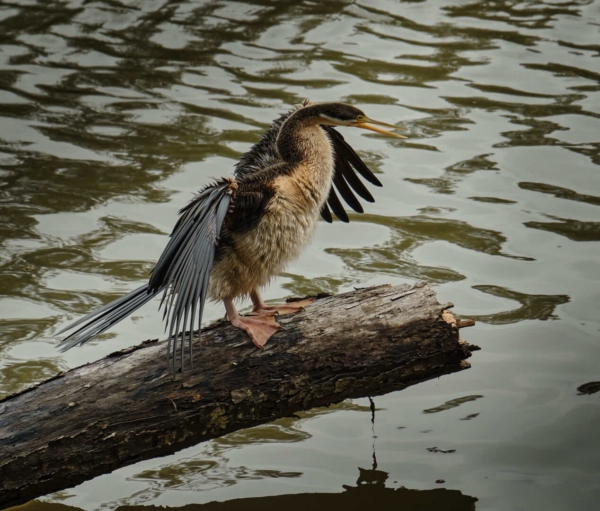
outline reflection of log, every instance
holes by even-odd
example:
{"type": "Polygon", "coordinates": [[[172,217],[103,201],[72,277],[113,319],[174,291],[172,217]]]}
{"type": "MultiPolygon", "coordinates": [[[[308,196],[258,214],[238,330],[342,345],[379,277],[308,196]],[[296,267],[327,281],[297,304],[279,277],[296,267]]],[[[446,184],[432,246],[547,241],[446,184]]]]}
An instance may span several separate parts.
{"type": "Polygon", "coordinates": [[[340,493],[311,493],[235,499],[223,502],[211,502],[204,504],[193,504],[180,507],[165,508],[161,506],[120,506],[116,511],[246,511],[250,510],[273,511],[329,511],[337,509],[346,511],[383,510],[422,511],[475,511],[477,499],[463,494],[458,490],[437,489],[421,491],[403,488],[394,489],[376,485],[361,485],[357,487],[343,487],[347,491],[340,493]]]}
{"type": "Polygon", "coordinates": [[[197,343],[194,371],[175,382],[165,370],[165,343],[148,342],[62,374],[35,387],[0,401],[0,505],[6,506],[74,485],[92,477],[141,460],[174,452],[184,447],[240,429],[270,421],[297,411],[357,397],[383,393],[468,367],[469,347],[458,339],[457,326],[441,319],[442,311],[451,305],[440,305],[428,285],[375,287],[319,300],[303,313],[279,318],[286,331],[276,335],[264,350],[256,350],[241,333],[223,322],[208,328],[197,343]]]}
{"type": "MultiPolygon", "coordinates": [[[[466,495],[459,491],[446,489],[418,490],[402,488],[393,489],[377,485],[360,485],[356,487],[344,486],[345,491],[341,493],[307,493],[235,499],[222,502],[211,502],[204,504],[190,504],[179,507],[170,507],[146,505],[117,507],[117,511],[247,511],[251,510],[270,511],[329,511],[337,509],[348,511],[382,510],[421,511],[475,511],[477,498],[466,495]]],[[[27,505],[27,511],[83,511],[79,508],[58,503],[38,502],[27,505]]]]}

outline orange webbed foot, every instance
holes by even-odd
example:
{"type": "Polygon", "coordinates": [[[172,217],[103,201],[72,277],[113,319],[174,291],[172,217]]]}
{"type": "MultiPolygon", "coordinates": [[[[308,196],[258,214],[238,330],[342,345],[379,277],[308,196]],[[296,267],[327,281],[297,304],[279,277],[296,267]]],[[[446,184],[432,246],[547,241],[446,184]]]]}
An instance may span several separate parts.
{"type": "Polygon", "coordinates": [[[274,320],[276,319],[272,316],[262,315],[258,317],[242,317],[238,315],[232,319],[230,321],[233,326],[246,332],[254,344],[258,348],[263,348],[269,338],[283,328],[274,320]]]}
{"type": "Polygon", "coordinates": [[[252,316],[274,316],[291,314],[304,311],[306,307],[314,302],[316,298],[310,298],[304,300],[291,302],[287,302],[283,304],[275,305],[266,305],[261,303],[260,306],[255,306],[250,314],[252,316]]]}

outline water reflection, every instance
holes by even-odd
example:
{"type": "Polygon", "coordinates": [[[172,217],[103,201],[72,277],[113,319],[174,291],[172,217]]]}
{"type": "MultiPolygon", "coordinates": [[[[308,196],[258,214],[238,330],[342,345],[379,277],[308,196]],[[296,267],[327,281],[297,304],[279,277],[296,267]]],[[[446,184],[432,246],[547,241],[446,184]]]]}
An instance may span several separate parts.
{"type": "Polygon", "coordinates": [[[551,215],[547,215],[548,217],[560,221],[556,222],[536,222],[538,221],[525,222],[526,227],[548,231],[568,238],[574,241],[600,241],[600,222],[585,222],[572,219],[567,219],[556,217],[551,215]]]}
{"type": "Polygon", "coordinates": [[[437,178],[407,178],[407,181],[425,185],[435,192],[449,194],[454,193],[456,189],[465,178],[470,174],[477,171],[498,171],[497,163],[488,159],[492,154],[482,154],[468,160],[456,163],[446,168],[444,176],[437,178]]]}
{"type": "MultiPolygon", "coordinates": [[[[500,232],[481,228],[475,228],[468,223],[446,218],[437,217],[427,214],[401,218],[385,217],[365,214],[360,216],[356,215],[351,217],[352,221],[367,222],[371,224],[387,226],[390,230],[390,239],[380,246],[359,248],[353,250],[336,248],[326,249],[327,252],[339,256],[354,275],[365,273],[387,274],[415,280],[424,280],[435,283],[439,283],[462,280],[466,276],[446,266],[429,267],[414,258],[413,252],[426,243],[441,241],[452,244],[464,249],[499,256],[523,260],[532,260],[529,258],[505,253],[502,247],[506,239],[500,232]]],[[[443,212],[429,208],[423,213],[437,213],[440,217],[443,212]]]]}
{"type": "Polygon", "coordinates": [[[452,409],[457,407],[465,403],[477,400],[485,396],[479,395],[471,395],[457,398],[447,401],[441,405],[423,410],[424,413],[436,413],[452,409]]]}
{"type": "Polygon", "coordinates": [[[600,382],[596,381],[594,382],[589,382],[579,386],[577,389],[579,395],[589,395],[594,394],[600,391],[600,382]]]}
{"type": "Polygon", "coordinates": [[[510,299],[516,301],[522,305],[519,308],[494,314],[484,315],[473,317],[477,320],[494,324],[506,324],[526,320],[541,320],[558,319],[555,310],[558,306],[569,302],[569,297],[566,295],[532,295],[518,292],[503,288],[499,286],[485,285],[473,286],[476,289],[490,295],[510,299]]]}
{"type": "Polygon", "coordinates": [[[2,384],[7,394],[21,390],[23,381],[44,381],[57,375],[63,369],[61,361],[57,356],[55,360],[50,359],[46,359],[36,364],[30,364],[30,363],[12,359],[9,357],[4,359],[8,367],[2,372],[2,384]]]}
{"type": "MultiPolygon", "coordinates": [[[[117,511],[147,511],[170,510],[195,511],[247,510],[260,509],[264,511],[285,509],[292,511],[318,510],[329,511],[333,509],[358,510],[371,509],[400,509],[408,511],[475,511],[478,499],[464,494],[457,490],[438,489],[430,490],[415,490],[403,488],[388,488],[379,484],[357,484],[357,486],[344,486],[344,493],[306,493],[237,499],[220,502],[212,502],[205,504],[190,504],[182,506],[125,505],[117,507],[117,511]]],[[[77,511],[81,508],[55,503],[50,504],[34,501],[28,504],[13,509],[27,511],[77,511]]]]}
{"type": "MultiPolygon", "coordinates": [[[[407,489],[403,486],[397,487],[398,481],[389,482],[390,474],[378,467],[376,449],[376,413],[380,412],[373,400],[369,398],[370,407],[346,401],[329,409],[320,409],[302,413],[300,417],[277,420],[272,424],[230,434],[207,445],[200,456],[179,459],[176,464],[166,464],[154,470],[141,471],[133,479],[147,488],[128,498],[112,502],[107,506],[122,511],[165,509],[208,510],[233,509],[339,509],[399,509],[435,511],[440,510],[474,511],[478,499],[464,494],[460,491],[444,489],[424,490],[407,489]],[[307,433],[302,431],[302,424],[320,415],[332,413],[336,410],[370,413],[372,431],[372,467],[368,469],[358,467],[358,477],[354,485],[343,484],[341,493],[297,493],[285,495],[232,499],[224,501],[178,506],[154,506],[148,504],[170,490],[199,492],[234,485],[245,481],[260,480],[265,484],[271,479],[287,478],[292,479],[302,477],[302,472],[286,472],[270,469],[253,469],[245,466],[233,467],[227,457],[227,451],[233,447],[252,442],[253,432],[256,443],[302,441],[307,433]]],[[[61,511],[76,510],[80,508],[61,504],[33,501],[16,509],[35,511],[39,509],[61,511]]],[[[455,451],[431,448],[427,451],[447,453],[455,451]]],[[[55,500],[61,500],[63,492],[54,495],[55,500]]],[[[464,398],[465,402],[480,397],[471,395],[471,399],[464,398]]]]}
{"type": "MultiPolygon", "coordinates": [[[[358,104],[375,117],[403,124],[411,139],[396,143],[358,134],[347,134],[351,143],[384,184],[364,215],[351,214],[351,224],[321,226],[308,252],[266,291],[269,300],[297,294],[351,290],[355,286],[423,280],[433,283],[443,299],[455,302],[457,313],[480,320],[468,339],[483,346],[477,368],[397,396],[397,402],[379,415],[395,425],[386,433],[382,425],[378,433],[391,480],[414,478],[408,487],[424,488],[444,462],[457,464],[465,492],[489,497],[489,507],[590,509],[598,502],[595,473],[575,475],[574,467],[587,463],[597,437],[591,421],[578,423],[578,435],[555,429],[557,414],[573,419],[575,406],[593,406],[572,390],[583,381],[595,382],[597,357],[600,70],[598,69],[598,3],[591,0],[519,2],[457,1],[335,0],[326,2],[35,0],[0,4],[0,396],[163,331],[154,304],[140,312],[139,320],[122,323],[101,342],[61,356],[55,350],[52,334],[67,321],[140,285],[146,278],[180,208],[212,176],[229,175],[235,160],[280,113],[307,96],[317,102],[338,99],[358,104]],[[510,433],[516,423],[524,434],[548,423],[547,437],[556,448],[552,469],[529,456],[528,480],[538,484],[513,483],[504,473],[521,473],[521,460],[500,463],[488,449],[493,444],[503,454],[524,451],[510,433]],[[467,396],[486,395],[477,404],[478,419],[470,421],[464,405],[438,414],[421,413],[467,396]],[[397,425],[421,420],[445,420],[434,428],[427,422],[404,430],[406,439],[396,444],[397,425]],[[431,445],[456,445],[457,455],[437,456],[424,451],[431,445]],[[427,401],[410,408],[412,391],[427,401]],[[486,442],[469,449],[474,437],[486,442]],[[579,503],[561,501],[579,494],[579,503]],[[526,503],[516,497],[530,492],[526,503]]],[[[218,467],[208,464],[188,479],[194,488],[240,477],[259,477],[265,492],[290,493],[279,484],[299,480],[346,505],[334,480],[327,488],[313,462],[280,471],[303,476],[278,478],[259,471],[257,453],[240,462],[222,454],[280,445],[308,449],[312,441],[339,436],[347,410],[337,408],[300,429],[292,419],[212,443],[218,467]]],[[[359,448],[352,444],[340,462],[327,441],[314,457],[328,468],[327,481],[349,464],[359,448]]],[[[119,480],[130,495],[139,490],[133,481],[119,480]]],[[[117,499],[91,490],[98,503],[117,499]]],[[[384,487],[385,493],[396,498],[406,493],[384,487]]],[[[169,474],[176,461],[157,470],[169,474]]],[[[207,311],[208,321],[222,312],[207,311]]]]}
{"type": "MultiPolygon", "coordinates": [[[[147,489],[135,495],[135,501],[139,502],[153,500],[167,490],[193,491],[207,491],[223,487],[231,486],[249,480],[267,480],[273,478],[299,478],[303,472],[285,472],[276,470],[258,469],[244,466],[232,467],[225,456],[218,460],[204,459],[182,459],[174,466],[163,466],[156,470],[143,471],[136,475],[135,480],[146,485],[147,489]]],[[[205,452],[205,456],[210,457],[215,453],[205,452]]]]}
{"type": "Polygon", "coordinates": [[[523,189],[552,195],[558,198],[576,201],[600,206],[600,197],[591,195],[581,194],[569,189],[550,184],[529,182],[520,182],[519,187],[523,189]]]}
{"type": "Polygon", "coordinates": [[[180,456],[176,461],[162,464],[155,468],[140,471],[129,477],[130,481],[143,485],[133,496],[111,502],[112,507],[122,506],[127,507],[133,503],[150,502],[171,490],[201,492],[234,486],[250,481],[261,481],[266,484],[275,479],[296,479],[302,476],[303,472],[295,470],[279,470],[272,468],[255,468],[242,464],[237,464],[231,459],[238,448],[271,444],[286,444],[299,443],[310,439],[312,435],[306,429],[306,424],[318,417],[340,412],[372,413],[371,408],[354,401],[347,401],[324,408],[319,408],[299,413],[292,417],[282,418],[272,423],[234,432],[208,443],[202,444],[200,451],[187,456],[180,456]]]}

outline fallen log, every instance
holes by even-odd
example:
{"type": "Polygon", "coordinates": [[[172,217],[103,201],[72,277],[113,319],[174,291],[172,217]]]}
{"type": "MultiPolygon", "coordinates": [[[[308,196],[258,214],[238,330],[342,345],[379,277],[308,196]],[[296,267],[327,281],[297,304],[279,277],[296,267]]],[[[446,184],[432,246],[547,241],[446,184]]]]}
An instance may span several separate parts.
{"type": "Polygon", "coordinates": [[[199,442],[290,415],[294,412],[358,397],[378,395],[468,367],[466,360],[474,348],[459,340],[457,324],[451,315],[441,315],[451,304],[438,304],[434,291],[426,283],[413,286],[381,286],[319,299],[304,312],[278,318],[285,331],[277,334],[263,350],[257,350],[239,331],[222,321],[203,330],[202,338],[195,340],[194,369],[174,379],[166,370],[166,343],[151,341],[123,350],[91,364],[76,368],[0,401],[0,507],[21,503],[42,495],[78,484],[93,477],[142,460],[171,453],[199,442]]]}

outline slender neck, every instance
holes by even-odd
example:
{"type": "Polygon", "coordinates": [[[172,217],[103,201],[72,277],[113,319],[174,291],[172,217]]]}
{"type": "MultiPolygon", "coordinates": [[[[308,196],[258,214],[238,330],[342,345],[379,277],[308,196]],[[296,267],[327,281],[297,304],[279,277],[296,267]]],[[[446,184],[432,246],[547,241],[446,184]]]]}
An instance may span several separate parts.
{"type": "Polygon", "coordinates": [[[287,163],[294,163],[319,157],[320,156],[316,150],[317,144],[325,139],[328,143],[327,135],[319,126],[321,119],[319,115],[320,105],[312,105],[300,109],[292,113],[284,122],[281,127],[277,138],[276,145],[280,155],[287,163]]]}

